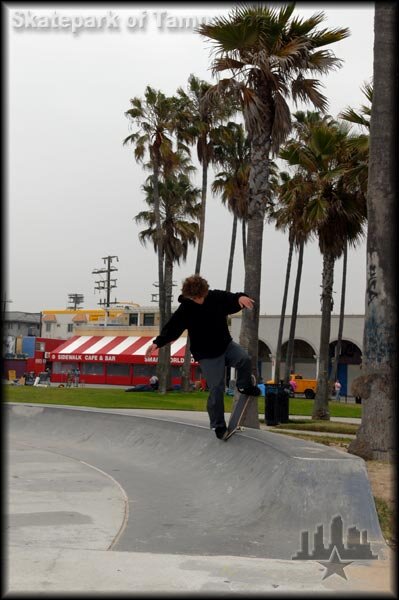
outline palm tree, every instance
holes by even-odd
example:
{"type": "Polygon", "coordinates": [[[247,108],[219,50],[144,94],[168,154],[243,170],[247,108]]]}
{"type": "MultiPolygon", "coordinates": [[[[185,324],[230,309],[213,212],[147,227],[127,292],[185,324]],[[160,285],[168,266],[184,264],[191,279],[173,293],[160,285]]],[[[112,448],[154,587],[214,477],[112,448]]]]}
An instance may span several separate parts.
{"type": "MultiPolygon", "coordinates": [[[[184,173],[177,173],[158,182],[158,186],[160,201],[160,217],[163,237],[162,241],[164,264],[164,281],[166,301],[165,314],[167,321],[171,316],[172,289],[173,283],[173,264],[180,264],[180,260],[186,261],[189,244],[195,245],[199,235],[199,227],[198,223],[201,205],[198,201],[200,190],[191,185],[188,175],[184,173]]],[[[140,232],[139,239],[144,245],[149,240],[153,243],[155,251],[158,251],[158,238],[156,228],[155,215],[153,210],[140,212],[135,218],[136,223],[145,223],[148,227],[140,232]]],[[[160,349],[159,360],[159,393],[165,393],[170,383],[170,344],[160,349]],[[164,362],[169,368],[163,368],[164,362]]],[[[143,188],[146,194],[146,201],[151,209],[154,205],[154,177],[150,176],[143,188]]]]}
{"type": "Polygon", "coordinates": [[[349,106],[340,113],[339,117],[353,126],[357,125],[360,129],[360,134],[351,134],[349,145],[353,152],[353,159],[354,165],[348,169],[348,180],[359,186],[363,193],[367,192],[368,165],[369,163],[369,144],[370,122],[371,109],[373,96],[373,85],[370,83],[364,83],[362,87],[362,91],[366,98],[368,104],[361,106],[359,112],[349,106]]]}
{"type": "MultiPolygon", "coordinates": [[[[250,154],[250,143],[245,134],[243,126],[234,122],[229,122],[226,126],[221,126],[214,131],[214,164],[224,169],[216,174],[212,187],[213,194],[220,193],[222,201],[233,214],[233,224],[226,284],[226,291],[231,291],[231,284],[238,219],[245,225],[248,208],[249,178],[250,166],[249,162],[250,154]]],[[[244,253],[246,248],[242,245],[244,253]]]]}
{"type": "MultiPolygon", "coordinates": [[[[220,80],[207,94],[210,101],[216,96],[235,98],[241,107],[246,128],[251,141],[251,161],[248,229],[245,268],[245,290],[255,301],[255,308],[251,311],[244,311],[239,342],[250,352],[254,373],[257,373],[258,335],[262,245],[265,208],[269,191],[269,162],[272,154],[276,154],[291,129],[290,110],[286,100],[290,97],[295,101],[308,101],[321,110],[326,109],[327,99],[319,90],[320,84],[317,79],[309,78],[308,74],[324,75],[341,64],[330,50],[320,48],[343,39],[350,33],[346,28],[330,30],[316,30],[317,26],[324,20],[324,13],[317,13],[308,19],[292,18],[295,4],[284,6],[277,10],[261,4],[254,6],[236,6],[227,16],[214,19],[212,23],[202,25],[198,32],[215,43],[215,58],[212,65],[214,73],[232,70],[232,77],[220,80]]],[[[249,411],[246,423],[258,428],[257,408],[249,411]]]]}
{"type": "Polygon", "coordinates": [[[345,163],[348,152],[347,138],[348,129],[337,123],[323,123],[312,128],[307,142],[295,141],[288,145],[282,154],[292,164],[305,168],[311,176],[313,191],[306,206],[306,218],[318,237],[320,250],[323,256],[322,295],[322,320],[320,338],[320,358],[317,388],[312,418],[329,419],[328,401],[329,393],[329,348],[331,315],[333,304],[332,296],[335,260],[341,256],[347,241],[353,245],[362,234],[366,215],[365,214],[364,197],[345,188],[345,163]]]}
{"type": "Polygon", "coordinates": [[[143,99],[136,97],[130,100],[132,106],[125,114],[138,129],[126,138],[122,144],[132,144],[134,148],[134,154],[137,162],[143,162],[146,156],[150,159],[150,167],[153,173],[153,206],[156,229],[158,265],[159,302],[160,320],[161,329],[166,321],[166,298],[164,282],[163,257],[163,241],[160,210],[159,181],[162,165],[168,165],[174,155],[171,135],[175,125],[176,108],[174,99],[167,96],[147,85],[143,99]]]}
{"type": "MultiPolygon", "coordinates": [[[[195,269],[195,274],[199,274],[201,270],[205,228],[208,179],[208,171],[213,155],[213,146],[212,131],[234,113],[234,107],[231,101],[222,103],[217,98],[209,105],[205,106],[203,99],[212,85],[191,74],[188,80],[188,87],[186,92],[181,86],[177,91],[177,109],[176,132],[179,140],[189,144],[197,144],[197,156],[202,168],[201,211],[199,227],[199,236],[195,269]]],[[[183,367],[182,386],[183,390],[188,391],[190,386],[190,381],[189,377],[191,356],[188,337],[183,367]]]]}
{"type": "Polygon", "coordinates": [[[397,227],[395,217],[396,197],[395,176],[397,169],[396,136],[394,117],[396,112],[397,60],[396,35],[397,7],[392,3],[376,3],[375,10],[374,72],[373,77],[374,85],[370,127],[370,160],[368,176],[367,203],[368,222],[367,245],[367,276],[362,375],[353,385],[362,399],[362,421],[355,440],[349,445],[349,451],[365,458],[394,462],[396,458],[395,423],[397,376],[397,307],[395,243],[397,235],[397,227]]]}
{"type": "MultiPolygon", "coordinates": [[[[365,83],[362,89],[363,93],[370,105],[362,105],[359,112],[349,106],[338,116],[345,121],[353,125],[357,125],[366,129],[366,133],[360,133],[360,135],[351,135],[348,139],[348,147],[351,151],[345,177],[347,185],[359,193],[366,194],[367,188],[370,118],[373,89],[372,83],[365,83]]],[[[343,253],[343,266],[340,309],[337,342],[335,348],[333,366],[331,376],[331,380],[336,381],[338,374],[339,359],[341,351],[344,321],[346,290],[348,247],[346,243],[343,253]]]]}
{"type": "Polygon", "coordinates": [[[191,144],[197,143],[197,156],[202,168],[201,210],[200,225],[200,235],[198,243],[195,273],[200,274],[204,240],[208,176],[208,170],[213,157],[213,130],[234,113],[235,108],[231,102],[220,102],[217,98],[210,104],[205,105],[203,100],[211,85],[192,74],[189,78],[187,92],[181,86],[177,91],[178,104],[176,130],[179,139],[191,144]]]}
{"type": "MultiPolygon", "coordinates": [[[[306,171],[303,167],[298,169],[291,178],[288,173],[281,172],[282,183],[278,189],[278,195],[280,199],[280,206],[275,212],[276,228],[289,231],[289,258],[287,267],[276,355],[275,381],[280,381],[281,350],[284,325],[293,247],[298,250],[298,264],[293,299],[289,334],[285,360],[284,382],[288,383],[290,379],[290,374],[293,368],[296,324],[299,301],[299,296],[302,273],[304,245],[312,233],[309,224],[306,219],[306,203],[312,192],[312,184],[306,171]]],[[[307,144],[310,140],[312,128],[323,123],[328,124],[332,121],[332,117],[313,111],[295,111],[294,116],[293,128],[296,138],[307,144]]],[[[284,158],[284,147],[279,155],[284,158]]]]}
{"type": "MultiPolygon", "coordinates": [[[[274,378],[276,382],[280,381],[280,371],[282,342],[291,268],[292,256],[294,248],[299,249],[299,256],[291,319],[290,333],[286,359],[286,372],[288,370],[288,380],[292,361],[295,332],[296,315],[298,306],[304,244],[309,234],[306,222],[304,220],[305,212],[304,210],[309,191],[309,184],[301,173],[296,173],[291,177],[287,172],[283,171],[279,173],[281,182],[277,189],[278,204],[271,212],[269,220],[275,220],[276,228],[288,232],[289,248],[282,305],[276,353],[274,378]]],[[[287,381],[287,372],[283,378],[287,381]]]]}

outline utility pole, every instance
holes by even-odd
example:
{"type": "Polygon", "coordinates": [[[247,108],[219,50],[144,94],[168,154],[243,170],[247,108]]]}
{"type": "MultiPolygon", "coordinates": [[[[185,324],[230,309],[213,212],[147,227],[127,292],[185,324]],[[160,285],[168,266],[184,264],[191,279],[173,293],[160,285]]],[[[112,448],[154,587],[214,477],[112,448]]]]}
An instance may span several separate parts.
{"type": "Polygon", "coordinates": [[[106,267],[102,269],[94,269],[91,274],[106,274],[106,279],[100,279],[95,282],[96,285],[95,290],[104,291],[106,292],[106,299],[100,299],[98,304],[104,308],[106,316],[106,323],[108,316],[108,310],[111,304],[117,304],[117,301],[111,302],[110,299],[111,289],[116,288],[116,279],[111,278],[111,273],[118,270],[115,266],[111,266],[114,259],[119,262],[118,256],[109,256],[105,257],[101,257],[106,265],[106,267]]]}
{"type": "Polygon", "coordinates": [[[81,304],[84,302],[84,297],[82,294],[78,294],[74,293],[75,294],[68,294],[68,301],[71,305],[66,308],[76,310],[79,306],[81,304]]]}

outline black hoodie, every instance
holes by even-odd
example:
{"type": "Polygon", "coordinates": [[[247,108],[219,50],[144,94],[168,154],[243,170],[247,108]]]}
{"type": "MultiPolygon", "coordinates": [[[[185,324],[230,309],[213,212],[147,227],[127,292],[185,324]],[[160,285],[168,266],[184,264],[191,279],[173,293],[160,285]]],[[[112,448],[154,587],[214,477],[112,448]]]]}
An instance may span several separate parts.
{"type": "Polygon", "coordinates": [[[164,326],[159,336],[155,338],[154,342],[159,348],[179,338],[183,331],[187,328],[190,338],[190,349],[193,356],[196,360],[216,357],[222,355],[232,339],[227,324],[227,315],[239,312],[241,308],[238,301],[241,296],[248,296],[244,293],[232,293],[220,290],[209,290],[203,304],[198,304],[191,300],[180,295],[178,299],[180,305],[171,318],[164,326]]]}

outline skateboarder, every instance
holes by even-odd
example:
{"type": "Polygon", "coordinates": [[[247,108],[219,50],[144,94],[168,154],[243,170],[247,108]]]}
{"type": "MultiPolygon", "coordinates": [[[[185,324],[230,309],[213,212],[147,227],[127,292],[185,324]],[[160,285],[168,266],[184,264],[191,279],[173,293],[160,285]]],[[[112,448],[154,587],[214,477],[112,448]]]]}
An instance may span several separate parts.
{"type": "Polygon", "coordinates": [[[251,361],[247,352],[239,345],[232,340],[227,323],[227,315],[236,313],[245,308],[251,310],[255,302],[244,293],[233,293],[220,290],[210,290],[207,281],[197,274],[184,280],[181,293],[178,299],[181,304],[146,351],[147,357],[157,349],[177,339],[187,328],[190,339],[190,349],[193,356],[199,363],[209,389],[207,408],[210,420],[210,427],[214,430],[218,438],[222,440],[227,430],[224,413],[225,367],[233,367],[237,369],[236,382],[238,390],[245,395],[258,396],[261,390],[251,382],[251,361]]]}

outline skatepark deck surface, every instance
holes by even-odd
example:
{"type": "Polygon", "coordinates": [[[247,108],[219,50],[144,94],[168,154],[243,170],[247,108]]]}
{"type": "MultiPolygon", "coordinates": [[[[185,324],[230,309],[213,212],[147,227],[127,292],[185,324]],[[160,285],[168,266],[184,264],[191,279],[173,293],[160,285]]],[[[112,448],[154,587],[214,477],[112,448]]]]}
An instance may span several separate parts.
{"type": "Polygon", "coordinates": [[[158,411],[97,409],[6,403],[8,441],[8,590],[45,593],[54,591],[195,592],[250,592],[371,591],[386,592],[391,589],[391,555],[382,536],[363,459],[324,446],[266,431],[248,429],[235,435],[227,442],[219,441],[211,430],[206,418],[158,411]],[[317,535],[323,534],[325,548],[332,547],[332,524],[340,520],[344,539],[350,527],[365,533],[376,559],[354,558],[345,571],[346,578],[335,573],[323,579],[326,568],[320,555],[302,561],[294,558],[301,551],[307,531],[310,553],[317,535]]]}

